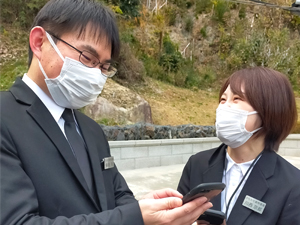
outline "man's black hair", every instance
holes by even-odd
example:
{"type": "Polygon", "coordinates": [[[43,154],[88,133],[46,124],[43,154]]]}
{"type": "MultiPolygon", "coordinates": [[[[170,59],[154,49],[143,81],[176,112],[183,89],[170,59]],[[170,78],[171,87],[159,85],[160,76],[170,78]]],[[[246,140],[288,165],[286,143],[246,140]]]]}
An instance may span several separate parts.
{"type": "MultiPolygon", "coordinates": [[[[116,59],[119,55],[120,47],[120,43],[118,30],[113,13],[106,7],[99,3],[92,0],[50,0],[39,12],[35,18],[32,27],[39,26],[43,27],[45,30],[50,32],[59,38],[64,34],[70,32],[78,32],[78,38],[84,38],[84,35],[92,35],[96,42],[105,41],[108,46],[111,46],[111,55],[112,59],[116,59]],[[88,25],[91,26],[88,33],[84,34],[88,25]]],[[[28,67],[31,64],[33,53],[29,45],[29,52],[28,67]]]]}

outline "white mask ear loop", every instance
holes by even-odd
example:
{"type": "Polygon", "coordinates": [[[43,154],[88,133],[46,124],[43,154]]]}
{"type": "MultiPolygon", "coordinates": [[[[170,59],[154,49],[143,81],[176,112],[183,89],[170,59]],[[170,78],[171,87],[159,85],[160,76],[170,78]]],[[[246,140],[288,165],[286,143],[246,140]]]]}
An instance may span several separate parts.
{"type": "Polygon", "coordinates": [[[256,111],[251,111],[253,112],[248,112],[248,115],[251,115],[259,113],[256,111]]]}
{"type": "Polygon", "coordinates": [[[260,127],[256,129],[250,132],[253,134],[262,128],[263,127],[260,127]]]}
{"type": "Polygon", "coordinates": [[[54,42],[52,38],[48,32],[46,32],[46,35],[50,43],[60,57],[64,62],[64,58],[54,42]]]}
{"type": "MultiPolygon", "coordinates": [[[[260,127],[256,129],[250,132],[249,130],[249,132],[253,134],[262,128],[263,127],[260,127]]],[[[254,112],[250,112],[249,111],[248,116],[250,115],[257,114],[259,113],[256,111],[252,111],[254,112]]]]}
{"type": "MultiPolygon", "coordinates": [[[[63,61],[64,61],[64,59],[62,55],[57,47],[54,42],[52,38],[49,33],[48,34],[45,30],[47,38],[54,49],[63,61]]],[[[39,66],[41,71],[46,79],[49,79],[44,70],[40,62],[40,60],[38,60],[39,66]]]]}
{"type": "Polygon", "coordinates": [[[38,59],[39,66],[41,71],[46,79],[49,79],[44,70],[39,60],[38,59]]]}

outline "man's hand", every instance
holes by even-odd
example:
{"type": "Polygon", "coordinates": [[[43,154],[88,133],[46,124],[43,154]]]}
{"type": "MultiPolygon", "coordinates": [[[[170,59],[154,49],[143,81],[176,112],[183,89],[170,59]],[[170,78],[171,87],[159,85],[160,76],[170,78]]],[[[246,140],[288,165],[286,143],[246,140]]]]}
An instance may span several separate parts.
{"type": "Polygon", "coordinates": [[[189,225],[193,223],[202,213],[213,205],[204,197],[198,198],[186,204],[182,205],[182,195],[175,191],[170,189],[164,189],[159,191],[158,191],[147,194],[143,199],[139,201],[139,204],[144,222],[145,225],[189,225]],[[170,197],[174,195],[176,197],[170,197]]]}
{"type": "Polygon", "coordinates": [[[169,188],[166,188],[164,189],[153,191],[147,194],[140,199],[160,199],[170,197],[176,197],[181,198],[183,197],[182,194],[181,194],[177,191],[173,189],[169,188]]]}

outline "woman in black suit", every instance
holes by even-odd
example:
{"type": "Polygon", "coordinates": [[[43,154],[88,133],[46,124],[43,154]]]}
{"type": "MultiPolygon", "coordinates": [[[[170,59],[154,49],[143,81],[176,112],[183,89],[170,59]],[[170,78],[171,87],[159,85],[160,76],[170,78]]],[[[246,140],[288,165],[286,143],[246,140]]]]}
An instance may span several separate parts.
{"type": "MultiPolygon", "coordinates": [[[[216,129],[217,137],[223,142],[219,147],[198,153],[190,157],[183,171],[177,190],[184,195],[200,183],[213,182],[222,182],[226,184],[224,191],[218,196],[212,199],[213,209],[220,210],[226,214],[226,220],[223,224],[232,225],[300,225],[300,171],[276,153],[280,144],[288,135],[297,121],[297,112],[294,94],[291,86],[286,76],[276,71],[266,68],[256,67],[238,71],[231,75],[221,88],[219,96],[219,105],[216,111],[216,129]]],[[[205,221],[196,221],[200,224],[205,224],[205,221]]]]}

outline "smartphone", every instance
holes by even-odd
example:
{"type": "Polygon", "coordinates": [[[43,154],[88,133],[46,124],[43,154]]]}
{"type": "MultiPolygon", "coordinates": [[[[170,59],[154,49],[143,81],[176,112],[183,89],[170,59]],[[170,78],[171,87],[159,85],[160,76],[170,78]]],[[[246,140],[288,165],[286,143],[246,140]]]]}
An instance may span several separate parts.
{"type": "Polygon", "coordinates": [[[205,196],[208,200],[209,201],[214,197],[221,193],[224,189],[226,185],[223,183],[219,182],[215,182],[213,183],[204,183],[200,184],[192,189],[192,190],[183,197],[183,204],[184,204],[193,200],[200,197],[205,196]]]}
{"type": "Polygon", "coordinates": [[[203,213],[197,220],[198,221],[206,221],[213,225],[221,225],[226,217],[225,215],[226,214],[221,211],[210,209],[209,209],[203,213]]]}

